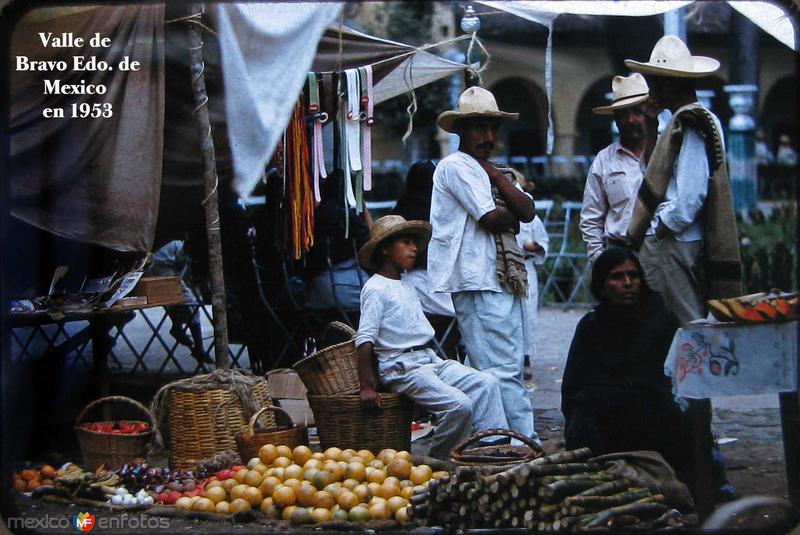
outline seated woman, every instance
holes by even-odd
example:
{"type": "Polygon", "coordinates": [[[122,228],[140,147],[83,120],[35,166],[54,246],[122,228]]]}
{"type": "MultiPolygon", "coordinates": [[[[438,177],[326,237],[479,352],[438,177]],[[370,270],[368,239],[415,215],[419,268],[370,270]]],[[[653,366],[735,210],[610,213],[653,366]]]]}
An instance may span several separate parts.
{"type": "MultiPolygon", "coordinates": [[[[562,383],[562,409],[565,419],[566,449],[589,447],[596,454],[637,450],[653,450],[659,452],[676,471],[681,480],[688,476],[693,440],[687,419],[673,399],[668,378],[664,375],[663,364],[675,332],[679,325],[677,318],[665,305],[661,295],[647,287],[640,264],[634,252],[624,249],[610,249],[601,254],[594,263],[591,281],[591,292],[600,303],[578,323],[570,349],[562,383]]],[[[710,440],[710,433],[700,440],[710,440]]]]}

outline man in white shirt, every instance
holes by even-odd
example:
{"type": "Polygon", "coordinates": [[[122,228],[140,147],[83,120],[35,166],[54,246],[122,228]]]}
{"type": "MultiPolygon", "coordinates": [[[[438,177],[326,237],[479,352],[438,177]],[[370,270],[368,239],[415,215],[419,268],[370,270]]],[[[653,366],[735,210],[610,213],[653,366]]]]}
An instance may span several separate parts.
{"type": "Polygon", "coordinates": [[[640,258],[649,285],[662,294],[667,304],[683,323],[704,317],[708,284],[726,273],[708,273],[715,263],[708,263],[709,247],[715,247],[721,240],[730,241],[734,250],[731,258],[738,257],[738,239],[730,195],[715,198],[714,211],[719,214],[721,207],[728,218],[724,224],[708,223],[707,200],[712,171],[724,165],[724,143],[719,119],[697,101],[693,79],[713,74],[719,67],[719,61],[703,56],[692,56],[685,44],[676,36],[665,36],[656,43],[649,62],[624,61],[628,68],[645,74],[650,91],[648,110],[654,116],[666,107],[673,113],[673,119],[659,140],[648,162],[647,175],[640,189],[639,200],[629,230],[629,236],[636,240],[646,227],[640,258]],[[716,234],[713,238],[705,236],[710,230],[716,234]],[[718,243],[704,243],[705,238],[718,243]]]}
{"type": "Polygon", "coordinates": [[[532,198],[513,185],[509,179],[488,161],[496,142],[501,121],[518,119],[518,114],[499,111],[493,95],[480,87],[470,87],[460,95],[457,110],[441,113],[437,120],[440,128],[460,136],[459,150],[440,161],[435,171],[430,220],[433,230],[428,257],[428,269],[433,291],[451,293],[458,323],[468,355],[468,363],[479,370],[487,372],[499,380],[504,410],[510,428],[538,441],[534,428],[531,399],[523,378],[523,334],[520,322],[522,299],[510,291],[498,278],[498,258],[495,235],[511,230],[515,234],[519,232],[520,222],[530,222],[535,215],[532,198]],[[497,206],[492,194],[492,186],[496,187],[507,207],[497,206]]]}
{"type": "Polygon", "coordinates": [[[653,130],[658,126],[644,114],[643,104],[648,98],[648,86],[643,76],[637,72],[628,77],[616,76],[612,82],[613,99],[611,104],[593,109],[594,113],[605,115],[613,114],[615,122],[620,132],[619,141],[614,142],[599,152],[592,163],[586,181],[580,218],[580,229],[587,247],[587,254],[591,262],[608,247],[618,246],[629,247],[627,232],[637,193],[643,177],[644,162],[643,158],[648,129],[653,130]]]}

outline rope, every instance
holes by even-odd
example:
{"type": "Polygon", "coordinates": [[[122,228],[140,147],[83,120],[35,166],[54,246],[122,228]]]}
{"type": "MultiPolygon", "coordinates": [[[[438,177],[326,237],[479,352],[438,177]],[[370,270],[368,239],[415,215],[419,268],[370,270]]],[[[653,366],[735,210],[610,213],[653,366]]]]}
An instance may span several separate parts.
{"type": "Polygon", "coordinates": [[[260,407],[258,401],[254,395],[255,387],[263,378],[243,370],[217,369],[210,373],[178,380],[161,387],[154,397],[150,407],[150,411],[157,425],[165,439],[169,440],[168,430],[169,408],[169,393],[174,388],[198,392],[202,392],[210,390],[223,390],[233,392],[240,401],[247,415],[253,415],[260,407]]]}
{"type": "Polygon", "coordinates": [[[480,73],[487,69],[491,61],[491,56],[483,44],[477,36],[477,32],[472,33],[466,57],[467,66],[466,70],[472,77],[477,78],[479,86],[483,85],[480,73]],[[486,59],[484,63],[476,70],[472,68],[471,56],[472,54],[473,48],[476,44],[483,53],[486,59]]]}
{"type": "Polygon", "coordinates": [[[413,119],[418,107],[413,84],[413,72],[412,68],[413,62],[415,56],[412,56],[411,61],[408,62],[404,71],[404,80],[406,83],[412,98],[412,100],[406,110],[409,116],[409,119],[407,129],[401,140],[404,145],[405,145],[413,130],[413,119]]]}
{"type": "Polygon", "coordinates": [[[168,24],[184,21],[195,24],[214,35],[218,37],[218,33],[206,25],[201,22],[202,12],[189,15],[168,20],[163,23],[168,24]]]}

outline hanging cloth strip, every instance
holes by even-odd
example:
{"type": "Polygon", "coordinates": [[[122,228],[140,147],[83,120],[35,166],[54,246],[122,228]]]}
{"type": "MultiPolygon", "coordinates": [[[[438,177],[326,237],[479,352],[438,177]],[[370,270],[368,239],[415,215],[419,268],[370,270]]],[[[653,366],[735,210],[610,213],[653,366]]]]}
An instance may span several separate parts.
{"type": "Polygon", "coordinates": [[[363,190],[368,191],[372,190],[371,169],[371,128],[374,123],[373,112],[374,101],[373,96],[372,71],[371,64],[358,69],[359,71],[361,86],[361,111],[362,133],[362,155],[363,177],[363,190]]]}
{"type": "Polygon", "coordinates": [[[323,111],[328,114],[329,121],[322,130],[323,140],[323,147],[329,149],[324,152],[325,158],[325,167],[328,175],[334,172],[337,168],[335,164],[335,157],[337,150],[334,140],[335,139],[336,121],[334,120],[337,116],[337,88],[334,76],[334,73],[322,73],[322,95],[323,111]]]}
{"type": "Polygon", "coordinates": [[[316,202],[321,202],[320,186],[319,185],[321,178],[327,178],[324,156],[322,133],[322,124],[328,120],[328,116],[326,112],[321,111],[320,104],[318,82],[315,72],[308,72],[309,99],[308,114],[313,125],[312,134],[312,149],[311,153],[312,165],[312,174],[314,190],[314,197],[316,202]]]}
{"type": "Polygon", "coordinates": [[[344,190],[345,206],[353,208],[357,205],[353,190],[351,178],[351,169],[348,144],[348,122],[347,117],[349,112],[346,100],[346,95],[347,79],[343,80],[340,75],[338,88],[339,100],[339,111],[338,116],[340,144],[339,145],[340,152],[339,157],[339,162],[341,166],[342,180],[345,186],[344,190]]]}
{"type": "Polygon", "coordinates": [[[363,188],[360,183],[362,179],[361,140],[360,106],[361,96],[358,69],[346,69],[345,73],[347,85],[347,109],[345,129],[347,144],[347,151],[352,178],[347,182],[353,187],[354,206],[358,213],[361,209],[363,188]],[[356,186],[351,185],[354,178],[356,186]]]}

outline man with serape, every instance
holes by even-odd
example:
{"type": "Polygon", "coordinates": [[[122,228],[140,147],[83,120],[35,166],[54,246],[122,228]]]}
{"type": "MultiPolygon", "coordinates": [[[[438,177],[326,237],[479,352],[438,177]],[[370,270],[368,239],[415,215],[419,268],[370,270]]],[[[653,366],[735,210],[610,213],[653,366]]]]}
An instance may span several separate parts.
{"type": "Polygon", "coordinates": [[[648,162],[646,174],[640,189],[628,235],[634,242],[642,243],[640,258],[649,284],[660,293],[682,323],[706,316],[705,300],[742,295],[741,264],[737,228],[726,164],[724,140],[719,119],[697,101],[694,80],[715,73],[721,64],[713,58],[692,55],[684,42],[674,36],[664,36],[655,45],[648,62],[625,60],[627,68],[644,74],[650,89],[651,110],[654,114],[667,107],[674,115],[658,140],[648,162]]]}

